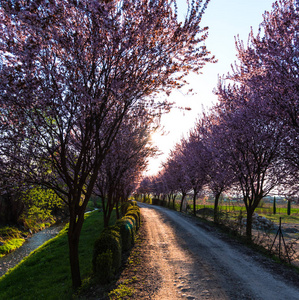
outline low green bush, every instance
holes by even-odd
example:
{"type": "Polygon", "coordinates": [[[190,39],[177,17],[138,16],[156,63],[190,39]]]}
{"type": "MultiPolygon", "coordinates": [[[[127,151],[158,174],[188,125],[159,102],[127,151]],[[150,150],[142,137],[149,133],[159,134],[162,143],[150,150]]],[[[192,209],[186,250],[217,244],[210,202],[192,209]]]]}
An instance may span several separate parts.
{"type": "Polygon", "coordinates": [[[140,226],[140,210],[135,201],[130,201],[123,204],[121,208],[122,212],[126,212],[124,216],[116,222],[115,226],[106,228],[95,242],[93,252],[92,264],[94,273],[102,284],[110,281],[114,274],[119,268],[121,264],[121,257],[122,253],[130,249],[135,241],[136,233],[140,226]]]}
{"type": "Polygon", "coordinates": [[[107,251],[98,255],[96,259],[95,266],[95,273],[99,281],[99,282],[104,284],[110,282],[110,281],[113,277],[114,272],[113,265],[113,255],[111,250],[107,250],[107,251]]]}
{"type": "Polygon", "coordinates": [[[136,224],[136,229],[138,230],[140,226],[140,211],[139,207],[131,207],[133,206],[129,207],[125,216],[131,216],[135,218],[136,224]]]}
{"type": "Polygon", "coordinates": [[[132,246],[134,241],[135,235],[135,228],[134,230],[135,224],[135,219],[134,219],[130,217],[124,217],[117,221],[115,226],[119,228],[119,232],[121,236],[122,244],[122,250],[123,252],[129,250],[132,246]]]}
{"type": "Polygon", "coordinates": [[[101,234],[99,238],[95,241],[93,253],[93,257],[92,261],[93,269],[94,273],[97,274],[97,259],[99,255],[108,251],[109,249],[112,253],[112,257],[113,261],[112,266],[114,271],[118,270],[121,264],[121,253],[122,255],[121,239],[120,234],[114,229],[118,229],[113,227],[114,228],[109,228],[104,230],[101,234]]]}
{"type": "Polygon", "coordinates": [[[121,210],[122,217],[123,215],[124,217],[127,212],[128,208],[132,205],[131,201],[127,201],[123,203],[122,203],[120,208],[121,210]]]}

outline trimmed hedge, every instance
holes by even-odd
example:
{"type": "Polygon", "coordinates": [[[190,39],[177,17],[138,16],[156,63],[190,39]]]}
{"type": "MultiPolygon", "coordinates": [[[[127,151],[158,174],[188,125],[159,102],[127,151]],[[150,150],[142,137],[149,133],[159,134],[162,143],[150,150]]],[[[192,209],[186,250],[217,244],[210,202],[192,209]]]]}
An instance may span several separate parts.
{"type": "Polygon", "coordinates": [[[95,241],[92,262],[94,274],[96,275],[101,283],[106,283],[110,281],[121,265],[121,257],[122,253],[131,249],[135,241],[136,233],[140,226],[140,210],[135,201],[131,201],[122,206],[126,213],[122,218],[118,220],[114,226],[106,228],[100,235],[100,237],[95,241]]]}
{"type": "Polygon", "coordinates": [[[95,266],[96,270],[96,274],[98,278],[101,283],[108,283],[113,277],[114,272],[113,265],[113,255],[111,250],[107,250],[106,252],[100,254],[96,257],[95,266]]]}
{"type": "Polygon", "coordinates": [[[134,244],[135,234],[135,230],[136,226],[135,223],[135,219],[129,216],[126,216],[116,222],[115,226],[119,228],[120,236],[121,234],[122,244],[122,248],[123,252],[129,250],[132,246],[134,244]]]}
{"type": "Polygon", "coordinates": [[[121,264],[121,256],[122,252],[121,239],[120,235],[116,228],[111,228],[105,229],[101,234],[100,236],[95,242],[93,254],[92,265],[93,263],[93,270],[96,274],[100,271],[97,267],[97,259],[100,254],[105,253],[110,250],[112,254],[113,263],[112,264],[113,272],[118,270],[121,264]]]}
{"type": "Polygon", "coordinates": [[[140,226],[140,210],[137,206],[135,207],[136,206],[131,207],[133,206],[129,207],[125,216],[131,216],[135,219],[136,229],[138,230],[140,226]]]}

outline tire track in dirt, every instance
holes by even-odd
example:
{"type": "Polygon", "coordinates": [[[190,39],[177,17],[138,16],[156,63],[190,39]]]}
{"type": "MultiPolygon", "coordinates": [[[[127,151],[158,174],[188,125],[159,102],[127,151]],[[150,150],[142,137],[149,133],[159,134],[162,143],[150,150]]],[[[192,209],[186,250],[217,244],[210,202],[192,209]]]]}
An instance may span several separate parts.
{"type": "Polygon", "coordinates": [[[285,282],[282,278],[278,278],[263,268],[255,259],[236,249],[221,239],[213,232],[209,232],[197,225],[195,221],[190,219],[179,213],[161,207],[139,204],[143,216],[146,220],[145,225],[149,235],[148,250],[152,257],[151,262],[161,275],[162,283],[160,288],[154,299],[226,299],[231,299],[294,300],[299,299],[299,291],[298,286],[293,286],[285,282]]]}
{"type": "Polygon", "coordinates": [[[151,254],[153,267],[158,268],[162,278],[162,287],[154,299],[229,299],[221,289],[215,277],[203,264],[198,263],[187,249],[185,245],[179,241],[170,223],[164,218],[155,209],[149,208],[142,208],[142,212],[143,216],[146,220],[145,226],[149,236],[149,240],[148,249],[151,254]],[[199,269],[195,269],[196,265],[199,269]]]}

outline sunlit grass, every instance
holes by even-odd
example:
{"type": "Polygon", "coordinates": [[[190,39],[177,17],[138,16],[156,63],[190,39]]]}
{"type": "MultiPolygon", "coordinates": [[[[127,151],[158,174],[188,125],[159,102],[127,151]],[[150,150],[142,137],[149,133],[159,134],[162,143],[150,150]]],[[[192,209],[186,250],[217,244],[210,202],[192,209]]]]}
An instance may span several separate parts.
{"type": "MultiPolygon", "coordinates": [[[[59,235],[47,242],[36,250],[29,256],[7,274],[0,278],[0,299],[20,299],[24,300],[31,299],[71,299],[73,293],[71,279],[68,253],[67,230],[67,225],[59,235]]],[[[81,274],[82,278],[87,277],[91,274],[92,268],[91,264],[94,241],[99,235],[103,228],[103,216],[98,210],[87,215],[86,219],[83,226],[80,239],[79,252],[81,274]]],[[[115,216],[113,216],[111,222],[115,222],[115,216]]]]}

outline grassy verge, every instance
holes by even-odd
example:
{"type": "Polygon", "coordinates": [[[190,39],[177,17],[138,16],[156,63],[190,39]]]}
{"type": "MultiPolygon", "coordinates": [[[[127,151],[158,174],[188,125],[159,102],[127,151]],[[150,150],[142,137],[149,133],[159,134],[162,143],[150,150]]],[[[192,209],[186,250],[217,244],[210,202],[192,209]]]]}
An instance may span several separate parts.
{"type": "MultiPolygon", "coordinates": [[[[35,299],[53,299],[57,300],[62,299],[64,300],[72,298],[73,291],[71,285],[71,278],[68,254],[67,231],[67,225],[59,235],[47,242],[36,250],[19,264],[0,279],[0,299],[20,299],[24,300],[35,299]]],[[[92,270],[91,260],[94,242],[103,228],[103,218],[101,213],[96,211],[87,215],[82,230],[80,239],[79,252],[81,274],[82,278],[88,277],[92,270]]],[[[111,222],[115,221],[114,215],[111,222]]]]}

